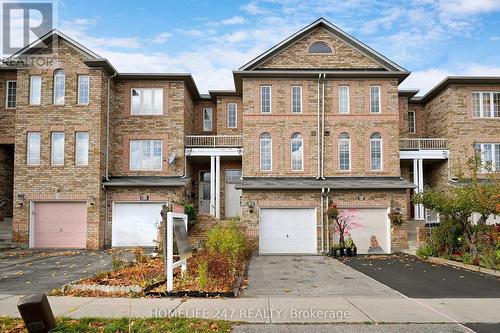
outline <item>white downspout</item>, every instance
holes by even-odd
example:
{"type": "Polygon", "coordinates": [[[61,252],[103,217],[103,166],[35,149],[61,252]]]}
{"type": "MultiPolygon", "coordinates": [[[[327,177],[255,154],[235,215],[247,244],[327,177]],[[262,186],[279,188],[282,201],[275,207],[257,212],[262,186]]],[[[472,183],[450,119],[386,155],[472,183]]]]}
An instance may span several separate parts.
{"type": "Polygon", "coordinates": [[[326,74],[323,74],[322,89],[322,105],[321,109],[322,113],[322,127],[321,136],[322,140],[321,145],[321,179],[325,180],[324,173],[324,148],[325,128],[325,108],[324,110],[325,102],[325,84],[326,74]]]}
{"type": "MultiPolygon", "coordinates": [[[[330,249],[330,236],[329,232],[330,230],[330,226],[328,218],[326,219],[327,223],[327,235],[326,239],[327,247],[327,251],[331,250],[330,249]]],[[[327,188],[326,197],[326,206],[328,210],[329,204],[329,198],[330,188],[327,188]]]]}
{"type": "Polygon", "coordinates": [[[317,151],[317,175],[316,179],[320,179],[321,178],[321,174],[320,153],[321,155],[320,146],[320,86],[321,72],[318,76],[317,87],[317,151]]]}
{"type": "Polygon", "coordinates": [[[324,250],[324,224],[325,220],[324,215],[324,196],[325,188],[323,187],[321,191],[320,203],[320,207],[321,225],[321,253],[322,253],[326,252],[324,250]]]}

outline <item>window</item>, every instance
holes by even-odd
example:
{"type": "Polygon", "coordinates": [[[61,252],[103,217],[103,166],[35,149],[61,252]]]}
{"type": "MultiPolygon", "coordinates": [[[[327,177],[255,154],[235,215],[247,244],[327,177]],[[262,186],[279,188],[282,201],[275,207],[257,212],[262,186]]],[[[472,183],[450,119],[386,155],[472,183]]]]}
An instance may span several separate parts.
{"type": "Polygon", "coordinates": [[[153,170],[162,171],[162,140],[130,140],[130,170],[153,170]]]}
{"type": "Polygon", "coordinates": [[[54,72],[54,81],[53,90],[54,88],[53,97],[53,103],[56,105],[64,105],[65,101],[65,75],[63,69],[59,69],[54,72]]]}
{"type": "Polygon", "coordinates": [[[291,138],[291,170],[294,171],[303,171],[303,139],[301,134],[299,133],[294,133],[291,138]]]}
{"type": "Polygon", "coordinates": [[[371,113],[380,113],[381,111],[381,107],[380,90],[380,86],[370,86],[370,109],[371,113]]]}
{"type": "Polygon", "coordinates": [[[263,171],[271,171],[272,169],[272,139],[270,134],[268,133],[263,133],[260,137],[260,170],[263,171]]]}
{"type": "Polygon", "coordinates": [[[416,131],[416,126],[415,111],[408,111],[408,131],[411,133],[415,133],[416,131]]]}
{"type": "Polygon", "coordinates": [[[331,48],[327,43],[320,41],[316,42],[314,42],[314,43],[310,45],[308,52],[311,53],[332,53],[332,49],[331,48]]]}
{"type": "Polygon", "coordinates": [[[17,85],[17,81],[7,81],[6,84],[6,107],[9,108],[15,108],[16,106],[17,85]]]}
{"type": "Polygon", "coordinates": [[[292,100],[291,101],[292,109],[292,113],[301,113],[302,111],[302,86],[292,86],[291,89],[291,96],[292,100]]]}
{"type": "Polygon", "coordinates": [[[78,78],[78,104],[81,105],[88,105],[89,103],[89,76],[87,75],[79,75],[78,78]]]}
{"type": "Polygon", "coordinates": [[[64,155],[65,133],[63,132],[52,132],[51,151],[51,164],[54,165],[64,165],[64,155]]]}
{"type": "Polygon", "coordinates": [[[237,126],[237,104],[235,103],[228,103],[227,106],[227,124],[228,128],[236,128],[237,126]]]}
{"type": "Polygon", "coordinates": [[[340,86],[338,87],[339,99],[339,113],[348,114],[349,112],[349,86],[340,86]]]}
{"type": "Polygon", "coordinates": [[[75,135],[75,164],[79,166],[84,166],[88,165],[89,147],[89,133],[87,132],[76,132],[75,135]]]}
{"type": "Polygon", "coordinates": [[[132,103],[131,112],[132,115],[159,115],[163,114],[163,88],[133,88],[131,91],[131,105],[132,103]]]}
{"type": "Polygon", "coordinates": [[[212,131],[212,108],[203,108],[203,131],[212,131]]]}
{"type": "Polygon", "coordinates": [[[482,143],[475,145],[475,149],[481,153],[482,170],[484,172],[493,171],[500,172],[500,143],[482,143]]]}
{"type": "Polygon", "coordinates": [[[30,165],[40,165],[40,145],[41,137],[40,132],[28,132],[27,135],[27,164],[30,165]]]}
{"type": "Polygon", "coordinates": [[[30,105],[40,105],[41,103],[41,76],[31,76],[30,79],[30,98],[29,96],[30,102],[29,100],[30,105]]]}
{"type": "Polygon", "coordinates": [[[370,160],[371,170],[374,171],[378,171],[382,170],[382,138],[380,133],[373,133],[370,138],[370,160]]]}
{"type": "Polygon", "coordinates": [[[500,92],[472,92],[472,99],[473,117],[478,118],[500,118],[500,92]]]}
{"type": "Polygon", "coordinates": [[[339,170],[344,171],[348,171],[351,169],[350,160],[350,138],[349,134],[344,132],[339,135],[338,149],[339,159],[339,170]]]}
{"type": "Polygon", "coordinates": [[[271,86],[261,86],[261,92],[260,90],[261,100],[261,113],[271,113],[271,86]]]}

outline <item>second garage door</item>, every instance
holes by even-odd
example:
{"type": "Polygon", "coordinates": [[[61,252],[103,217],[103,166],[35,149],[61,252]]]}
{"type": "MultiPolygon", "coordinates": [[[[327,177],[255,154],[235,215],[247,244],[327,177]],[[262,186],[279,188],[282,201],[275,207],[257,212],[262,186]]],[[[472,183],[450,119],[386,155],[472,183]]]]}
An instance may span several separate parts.
{"type": "Polygon", "coordinates": [[[112,246],[121,247],[134,247],[136,246],[151,247],[155,246],[154,240],[156,240],[158,227],[161,221],[161,217],[160,213],[162,208],[163,203],[142,203],[114,203],[113,209],[112,232],[112,246]]]}
{"type": "Polygon", "coordinates": [[[259,235],[259,250],[260,254],[317,254],[317,234],[316,211],[314,208],[260,208],[259,235]]]}
{"type": "Polygon", "coordinates": [[[356,245],[358,254],[391,253],[390,242],[390,226],[388,218],[388,208],[354,208],[352,209],[346,209],[347,214],[351,216],[351,224],[348,231],[356,245]]]}

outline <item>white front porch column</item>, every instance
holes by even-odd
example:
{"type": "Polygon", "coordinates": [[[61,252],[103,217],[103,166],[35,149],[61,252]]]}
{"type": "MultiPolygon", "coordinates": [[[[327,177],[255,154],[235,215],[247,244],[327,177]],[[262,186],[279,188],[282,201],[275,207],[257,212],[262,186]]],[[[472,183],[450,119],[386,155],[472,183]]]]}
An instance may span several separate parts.
{"type": "MultiPolygon", "coordinates": [[[[421,193],[423,190],[423,160],[421,159],[413,159],[413,181],[417,188],[415,189],[415,193],[421,193]]],[[[421,220],[425,219],[423,205],[421,204],[415,204],[414,207],[414,216],[416,220],[421,220]]]]}
{"type": "Polygon", "coordinates": [[[221,199],[220,190],[220,156],[216,156],[215,180],[216,181],[215,186],[215,217],[220,220],[220,197],[221,199]]]}
{"type": "Polygon", "coordinates": [[[212,155],[210,158],[211,158],[210,177],[210,215],[215,216],[215,166],[215,156],[212,155]]]}
{"type": "MultiPolygon", "coordinates": [[[[423,159],[419,159],[418,162],[418,172],[419,180],[418,184],[419,188],[419,193],[422,193],[423,191],[424,180],[423,179],[423,159]]],[[[420,212],[419,214],[421,219],[424,220],[425,218],[424,206],[421,204],[419,204],[419,208],[420,212]]]]}

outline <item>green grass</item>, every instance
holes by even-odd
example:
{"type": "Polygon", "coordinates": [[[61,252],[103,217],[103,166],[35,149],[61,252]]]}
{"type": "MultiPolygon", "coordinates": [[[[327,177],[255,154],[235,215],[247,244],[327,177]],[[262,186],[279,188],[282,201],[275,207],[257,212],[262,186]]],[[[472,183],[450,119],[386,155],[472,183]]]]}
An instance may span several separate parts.
{"type": "MultiPolygon", "coordinates": [[[[126,332],[143,333],[148,333],[173,332],[177,333],[200,332],[230,332],[232,324],[226,321],[183,318],[152,318],[148,319],[132,318],[130,321],[130,331],[129,328],[129,318],[123,318],[118,319],[88,318],[77,319],[67,318],[57,318],[57,327],[52,332],[76,333],[81,332],[106,333],[126,332]]],[[[0,317],[0,332],[7,333],[11,333],[26,332],[22,320],[5,317],[0,317]]]]}

